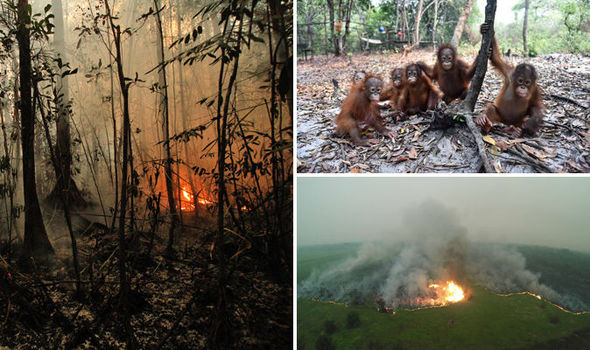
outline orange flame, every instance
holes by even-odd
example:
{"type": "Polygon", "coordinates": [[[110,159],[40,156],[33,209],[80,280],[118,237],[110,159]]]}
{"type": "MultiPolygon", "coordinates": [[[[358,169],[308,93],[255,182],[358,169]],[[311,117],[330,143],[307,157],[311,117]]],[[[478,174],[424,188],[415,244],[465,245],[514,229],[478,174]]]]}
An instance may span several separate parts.
{"type": "Polygon", "coordinates": [[[449,303],[455,303],[460,301],[464,299],[465,295],[462,288],[453,281],[447,281],[446,284],[441,287],[439,284],[433,283],[428,286],[435,291],[436,298],[431,298],[432,302],[429,304],[434,305],[445,305],[449,303]]]}
{"type": "Polygon", "coordinates": [[[465,294],[462,288],[453,281],[447,281],[443,283],[432,283],[428,285],[429,290],[426,294],[426,296],[417,297],[401,301],[400,305],[406,305],[422,307],[427,306],[443,306],[451,303],[455,303],[465,299],[465,294]]]}
{"type": "MultiPolygon", "coordinates": [[[[195,197],[193,193],[182,187],[181,210],[184,211],[195,211],[194,199],[195,197]]],[[[210,205],[214,203],[214,202],[206,198],[206,193],[203,189],[202,193],[205,195],[202,197],[197,197],[197,203],[204,205],[210,205]]]]}

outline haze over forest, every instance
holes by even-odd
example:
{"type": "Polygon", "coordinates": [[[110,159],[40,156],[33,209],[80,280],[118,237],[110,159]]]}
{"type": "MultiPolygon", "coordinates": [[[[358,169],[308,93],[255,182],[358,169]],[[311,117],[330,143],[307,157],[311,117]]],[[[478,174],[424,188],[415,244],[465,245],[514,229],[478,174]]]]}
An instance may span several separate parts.
{"type": "Polygon", "coordinates": [[[504,178],[500,179],[480,178],[421,177],[417,178],[384,178],[366,177],[362,178],[299,178],[297,193],[297,233],[298,245],[330,244],[344,242],[358,242],[403,240],[408,238],[402,226],[409,216],[414,220],[437,220],[422,215],[416,211],[422,203],[434,202],[448,208],[460,225],[467,228],[467,237],[472,241],[541,245],[590,252],[590,217],[586,214],[590,204],[590,178],[504,178]]]}
{"type": "Polygon", "coordinates": [[[292,346],[292,169],[293,3],[289,1],[92,0],[84,1],[45,0],[0,0],[0,260],[0,305],[4,321],[0,326],[0,348],[211,349],[259,348],[270,342],[278,349],[292,346]]]}

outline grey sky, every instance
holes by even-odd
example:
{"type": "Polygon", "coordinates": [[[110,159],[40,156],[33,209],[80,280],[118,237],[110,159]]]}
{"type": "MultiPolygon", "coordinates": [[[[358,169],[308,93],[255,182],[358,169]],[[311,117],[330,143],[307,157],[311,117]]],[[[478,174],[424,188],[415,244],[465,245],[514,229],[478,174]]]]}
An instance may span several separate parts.
{"type": "Polygon", "coordinates": [[[490,241],[552,246],[590,252],[590,178],[574,177],[504,177],[500,178],[476,177],[299,177],[297,181],[297,231],[298,245],[379,240],[403,238],[403,230],[398,226],[407,211],[426,201],[435,201],[451,209],[459,220],[469,231],[469,238],[476,241],[490,241]]]}

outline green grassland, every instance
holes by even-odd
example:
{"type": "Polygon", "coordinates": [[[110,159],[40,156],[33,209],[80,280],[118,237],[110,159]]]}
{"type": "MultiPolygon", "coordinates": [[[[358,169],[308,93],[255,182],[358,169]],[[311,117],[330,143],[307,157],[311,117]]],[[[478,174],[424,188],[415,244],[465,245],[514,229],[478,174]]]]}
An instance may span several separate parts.
{"type": "MultiPolygon", "coordinates": [[[[329,320],[336,322],[337,330],[330,336],[337,349],[558,349],[575,349],[590,348],[590,313],[578,314],[567,312],[548,302],[527,294],[499,295],[478,285],[467,285],[472,295],[469,300],[447,306],[416,310],[399,310],[394,314],[377,313],[376,305],[355,306],[308,299],[299,299],[297,309],[298,348],[316,349],[316,340],[324,332],[324,323],[329,320]],[[359,312],[361,327],[350,329],[346,328],[346,316],[353,311],[359,312]]],[[[309,275],[314,267],[324,268],[349,256],[359,246],[351,245],[309,247],[298,252],[298,281],[309,275]]],[[[568,263],[575,263],[574,269],[582,269],[578,273],[585,274],[590,255],[572,257],[571,252],[565,251],[568,263]]],[[[549,259],[559,260],[562,254],[556,254],[553,249],[549,259]]],[[[529,256],[542,252],[534,247],[527,252],[529,256]]],[[[547,267],[551,263],[544,259],[543,264],[547,267]]],[[[560,278],[565,278],[562,271],[560,278]]]]}

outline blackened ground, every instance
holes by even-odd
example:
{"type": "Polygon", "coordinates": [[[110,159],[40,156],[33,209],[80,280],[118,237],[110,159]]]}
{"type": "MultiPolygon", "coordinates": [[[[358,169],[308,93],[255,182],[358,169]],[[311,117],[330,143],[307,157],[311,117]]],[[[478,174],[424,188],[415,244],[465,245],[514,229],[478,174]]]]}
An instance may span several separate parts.
{"type": "MultiPolygon", "coordinates": [[[[22,271],[12,262],[5,261],[5,255],[0,256],[0,346],[17,349],[76,348],[117,349],[124,346],[118,309],[118,247],[116,237],[101,225],[93,225],[89,230],[78,232],[84,293],[80,299],[75,296],[70,254],[65,250],[50,262],[36,265],[32,271],[22,271]]],[[[218,300],[217,278],[220,269],[209,256],[213,234],[210,230],[187,227],[178,233],[177,256],[170,259],[164,256],[165,232],[155,238],[151,254],[147,254],[151,238],[150,234],[137,232],[129,243],[129,274],[131,289],[129,304],[132,330],[140,348],[187,349],[206,349],[211,347],[208,339],[218,300]]],[[[224,338],[229,348],[284,349],[292,348],[292,280],[290,275],[277,282],[267,255],[254,240],[252,248],[229,260],[227,267],[225,329],[224,338]]],[[[245,246],[241,240],[233,240],[230,235],[224,249],[229,257],[245,246]]]]}

